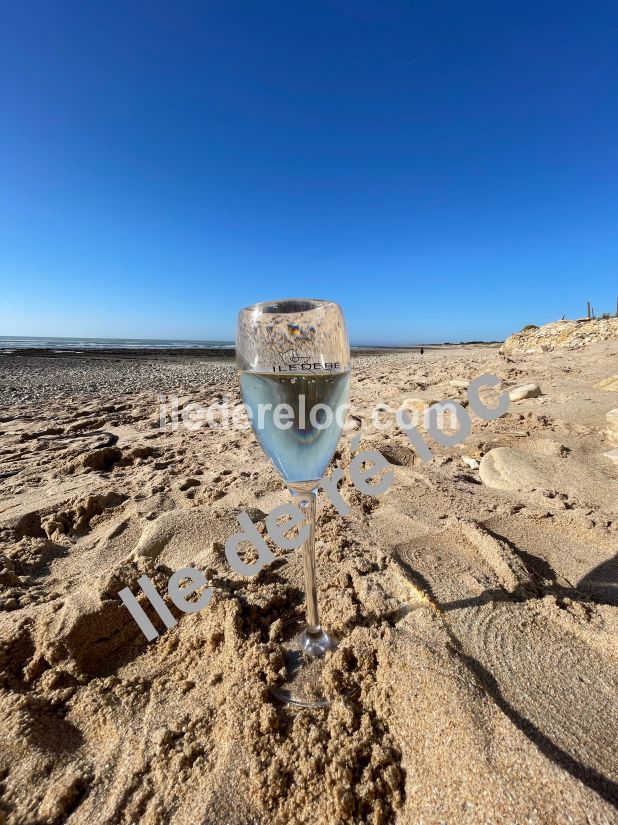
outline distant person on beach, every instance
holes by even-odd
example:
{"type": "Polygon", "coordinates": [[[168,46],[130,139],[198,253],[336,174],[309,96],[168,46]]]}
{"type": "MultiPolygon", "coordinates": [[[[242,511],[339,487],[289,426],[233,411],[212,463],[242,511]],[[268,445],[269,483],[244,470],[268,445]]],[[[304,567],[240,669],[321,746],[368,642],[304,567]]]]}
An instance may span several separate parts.
{"type": "Polygon", "coordinates": [[[420,350],[420,354],[423,355],[424,353],[424,348],[421,346],[420,350]]]}

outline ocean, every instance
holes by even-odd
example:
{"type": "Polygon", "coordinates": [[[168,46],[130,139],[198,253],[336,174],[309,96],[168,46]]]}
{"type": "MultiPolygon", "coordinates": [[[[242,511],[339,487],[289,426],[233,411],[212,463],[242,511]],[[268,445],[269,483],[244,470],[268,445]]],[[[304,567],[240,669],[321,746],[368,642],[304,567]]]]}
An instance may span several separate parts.
{"type": "MultiPolygon", "coordinates": [[[[66,352],[71,353],[81,353],[85,351],[101,349],[130,349],[149,350],[188,349],[230,349],[235,347],[235,341],[176,339],[135,339],[103,338],[0,336],[0,355],[7,355],[23,349],[46,349],[58,353],[66,352]]],[[[352,351],[368,349],[405,349],[416,348],[421,345],[393,345],[389,346],[381,345],[350,345],[352,351]]],[[[423,345],[430,348],[437,345],[423,345]]]]}
{"type": "Polygon", "coordinates": [[[226,349],[234,347],[234,342],[230,341],[163,339],[126,339],[104,338],[78,338],[7,336],[0,336],[0,354],[6,354],[21,349],[50,349],[56,352],[82,352],[86,350],[101,349],[186,349],[191,348],[202,349],[226,349]]]}

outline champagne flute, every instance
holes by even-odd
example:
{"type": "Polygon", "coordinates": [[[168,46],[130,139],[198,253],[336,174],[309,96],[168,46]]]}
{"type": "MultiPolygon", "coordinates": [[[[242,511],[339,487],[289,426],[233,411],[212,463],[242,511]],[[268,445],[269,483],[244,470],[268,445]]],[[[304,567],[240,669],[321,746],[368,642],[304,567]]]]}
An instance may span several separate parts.
{"type": "Polygon", "coordinates": [[[335,639],[320,625],[315,576],[315,521],[317,488],[339,442],[347,409],[350,375],[350,356],[347,332],[341,308],[333,302],[313,299],[288,299],[259,303],[239,311],[236,350],[242,395],[258,442],[305,513],[310,530],[303,551],[306,604],[306,621],[291,620],[284,627],[282,641],[287,672],[286,682],[272,691],[283,701],[310,707],[321,707],[331,703],[320,682],[325,653],[336,647],[335,639]]]}

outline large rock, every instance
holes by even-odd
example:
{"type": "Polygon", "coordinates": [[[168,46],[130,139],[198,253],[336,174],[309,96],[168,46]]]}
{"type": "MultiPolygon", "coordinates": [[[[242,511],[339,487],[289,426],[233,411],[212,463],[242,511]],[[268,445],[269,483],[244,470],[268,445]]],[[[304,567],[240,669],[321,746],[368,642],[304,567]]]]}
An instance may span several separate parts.
{"type": "Polygon", "coordinates": [[[516,401],[525,399],[538,397],[543,394],[538,384],[532,383],[520,386],[509,391],[509,397],[510,401],[516,401]]]}
{"type": "Polygon", "coordinates": [[[482,458],[479,470],[481,481],[487,486],[495,489],[512,490],[529,490],[535,488],[543,488],[548,486],[548,479],[537,460],[532,456],[510,447],[498,447],[491,450],[482,458]]]}
{"type": "Polygon", "coordinates": [[[597,506],[603,507],[610,514],[618,514],[618,483],[607,474],[607,470],[572,458],[562,458],[541,453],[543,439],[536,442],[531,441],[528,446],[536,451],[530,452],[508,447],[498,447],[493,449],[483,457],[479,470],[481,481],[487,486],[499,490],[522,493],[533,490],[542,491],[556,491],[566,493],[572,501],[582,505],[595,501],[597,506]]]}
{"type": "Polygon", "coordinates": [[[618,407],[608,412],[606,416],[608,427],[606,433],[611,443],[618,444],[618,407]]]}
{"type": "Polygon", "coordinates": [[[618,392],[618,375],[614,375],[601,380],[601,381],[594,385],[594,388],[597,389],[607,391],[613,391],[618,392]]]}
{"type": "Polygon", "coordinates": [[[501,351],[506,354],[532,354],[538,352],[548,352],[560,348],[577,349],[600,341],[611,340],[618,340],[618,317],[611,318],[562,320],[546,324],[540,327],[529,325],[519,332],[511,336],[504,342],[501,351]]]}

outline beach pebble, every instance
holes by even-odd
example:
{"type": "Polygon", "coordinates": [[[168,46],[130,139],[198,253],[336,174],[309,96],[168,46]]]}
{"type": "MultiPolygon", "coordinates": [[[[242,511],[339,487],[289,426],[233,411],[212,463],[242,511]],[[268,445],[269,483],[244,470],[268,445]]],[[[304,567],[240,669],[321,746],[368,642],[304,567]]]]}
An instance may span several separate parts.
{"type": "Polygon", "coordinates": [[[398,466],[412,466],[415,461],[415,455],[414,451],[407,447],[398,445],[386,444],[381,447],[380,451],[390,464],[398,466]]]}
{"type": "Polygon", "coordinates": [[[613,444],[618,445],[618,407],[609,411],[606,416],[608,426],[605,433],[610,443],[613,444]]]}
{"type": "Polygon", "coordinates": [[[612,461],[613,463],[618,464],[618,448],[616,448],[609,451],[603,453],[604,456],[612,461]]]}
{"type": "Polygon", "coordinates": [[[402,406],[407,409],[412,408],[416,409],[419,412],[424,412],[428,408],[433,405],[439,403],[439,400],[435,399],[423,399],[416,397],[409,397],[403,402],[402,406]]]}
{"type": "Polygon", "coordinates": [[[601,381],[594,385],[595,389],[618,392],[618,375],[613,375],[601,380],[601,381]]]}
{"type": "Polygon", "coordinates": [[[462,461],[469,467],[473,469],[478,469],[480,465],[477,459],[467,456],[463,456],[462,461]]]}
{"type": "Polygon", "coordinates": [[[260,509],[256,507],[246,507],[244,511],[249,517],[252,523],[256,524],[262,522],[266,519],[266,513],[260,509]]]}
{"type": "Polygon", "coordinates": [[[351,426],[351,430],[356,431],[361,429],[362,423],[362,419],[359,417],[355,415],[349,413],[348,418],[352,420],[354,423],[352,427],[351,426]]]}
{"type": "Polygon", "coordinates": [[[479,470],[481,481],[487,486],[495,489],[512,490],[523,490],[548,486],[548,480],[533,457],[519,450],[508,447],[498,447],[489,451],[481,460],[479,470]]]}
{"type": "Polygon", "coordinates": [[[509,397],[510,401],[515,401],[542,396],[542,392],[538,384],[531,383],[517,387],[509,391],[509,397]]]}
{"type": "Polygon", "coordinates": [[[451,387],[459,389],[467,389],[468,385],[469,385],[469,381],[464,379],[454,379],[449,382],[451,387]]]}
{"type": "Polygon", "coordinates": [[[617,433],[618,433],[618,408],[614,408],[607,413],[606,418],[608,425],[608,429],[617,433]]]}

